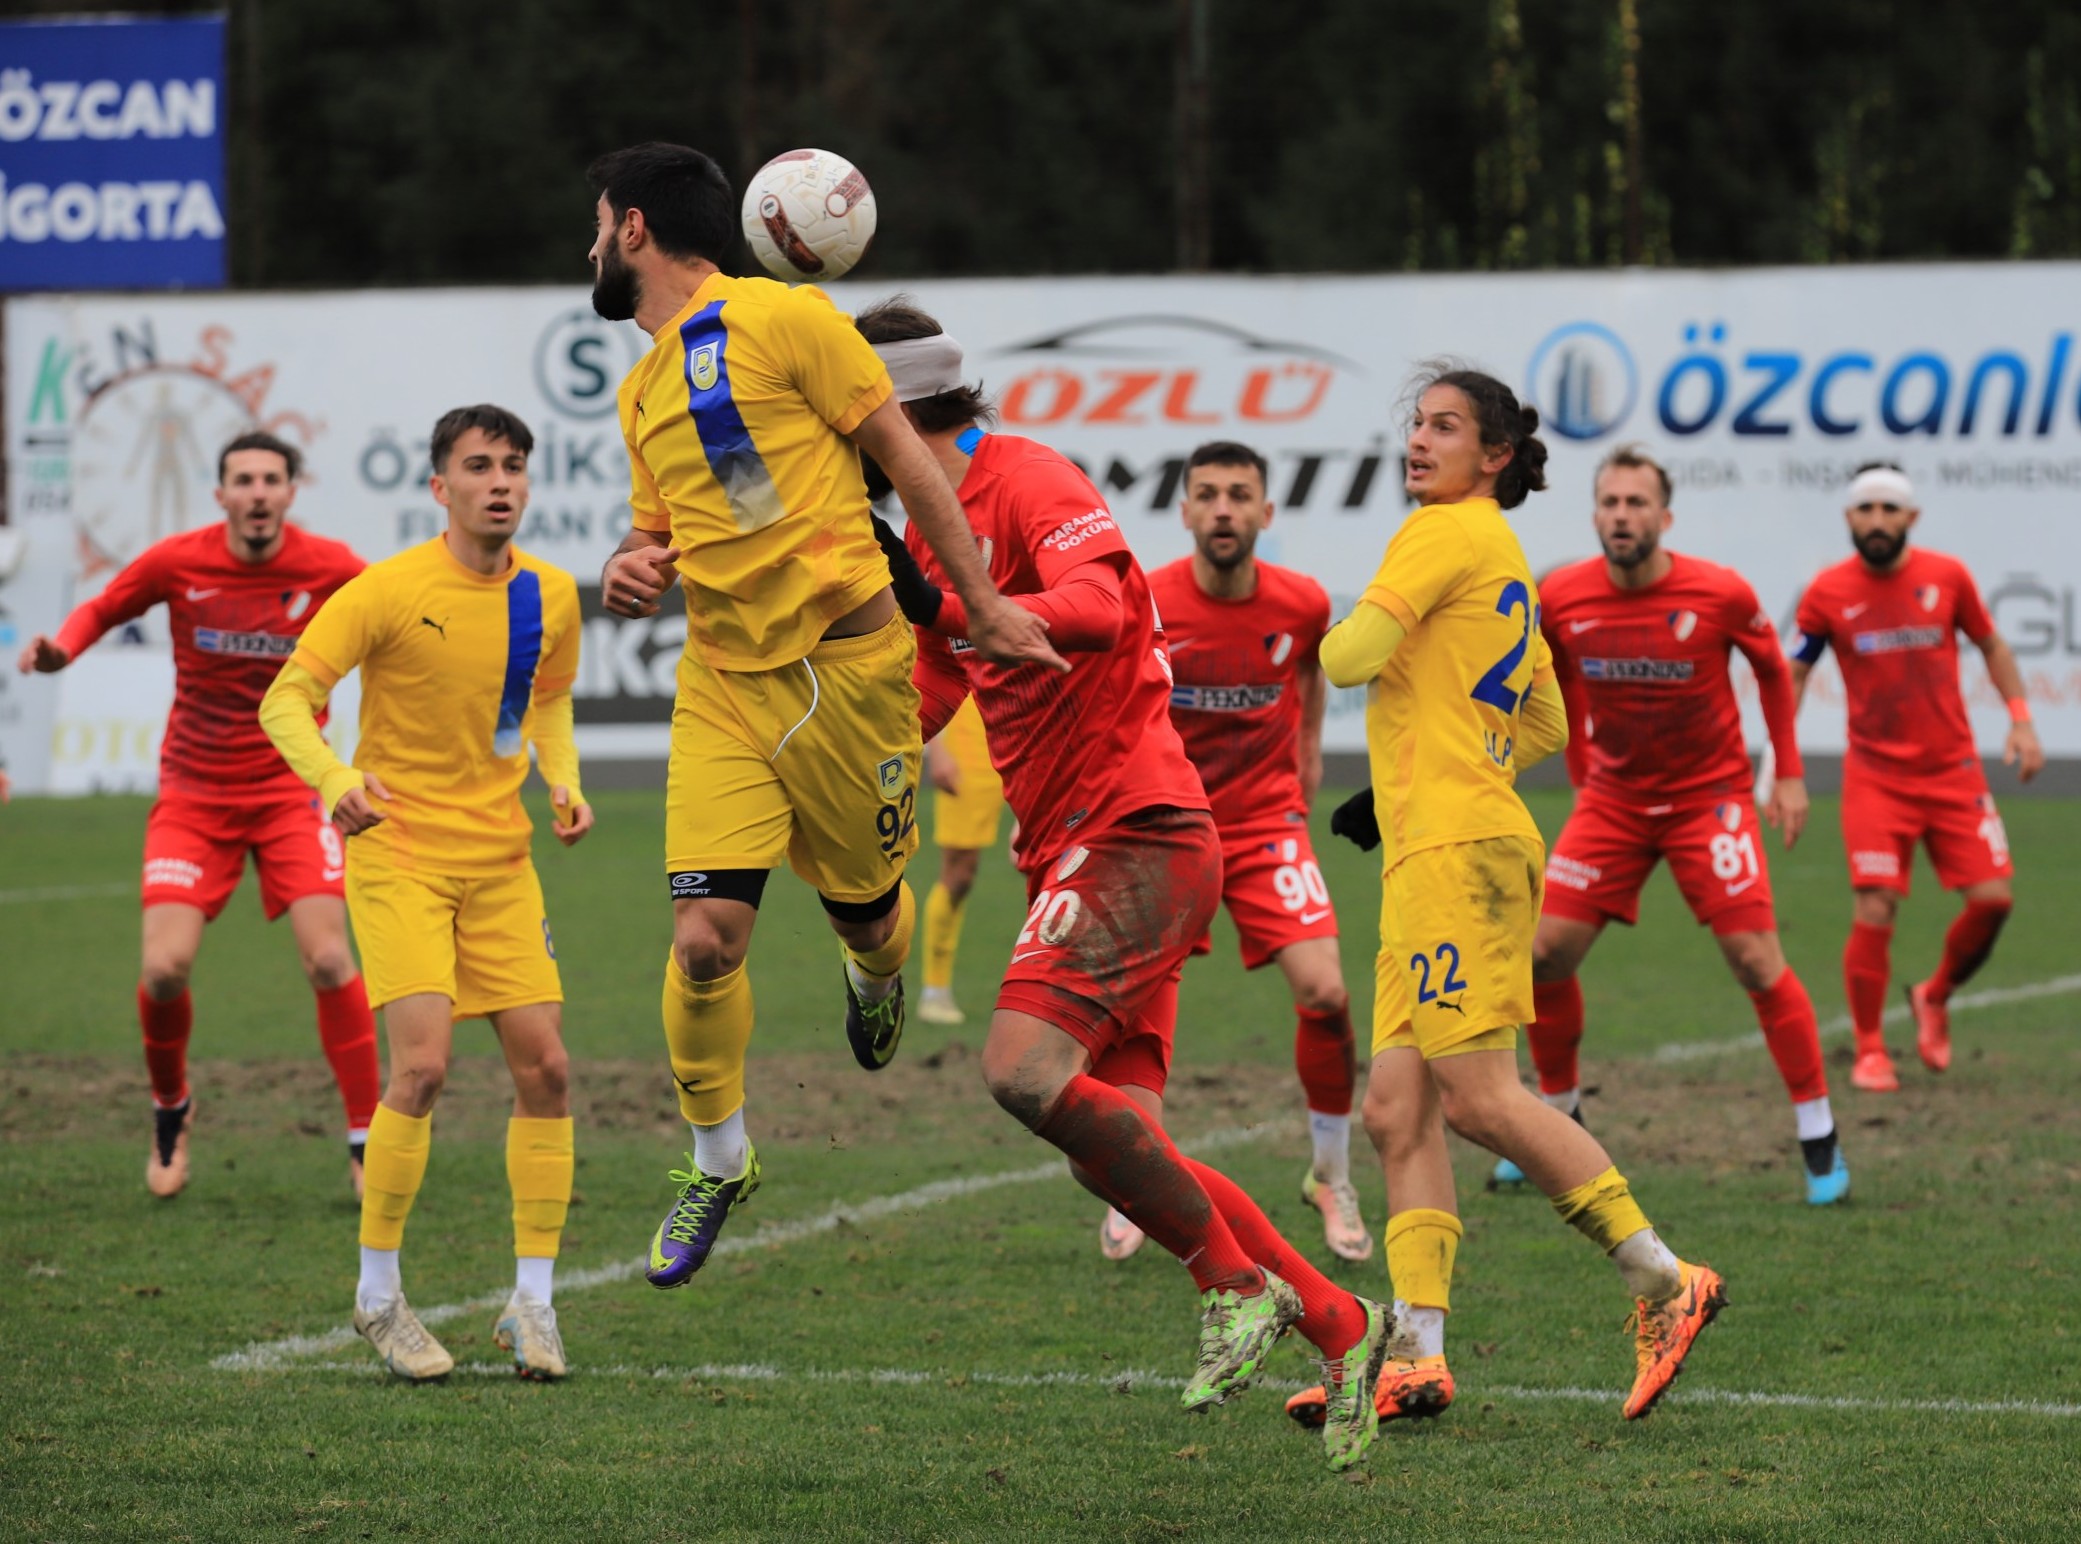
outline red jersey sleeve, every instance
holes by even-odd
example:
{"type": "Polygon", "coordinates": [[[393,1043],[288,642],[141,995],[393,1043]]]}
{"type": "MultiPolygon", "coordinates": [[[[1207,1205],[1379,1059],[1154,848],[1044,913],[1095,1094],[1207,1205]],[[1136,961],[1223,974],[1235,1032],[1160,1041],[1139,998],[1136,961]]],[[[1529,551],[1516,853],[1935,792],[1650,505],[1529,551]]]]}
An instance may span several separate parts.
{"type": "Polygon", "coordinates": [[[1124,618],[1122,579],[1131,561],[1129,549],[1102,497],[1072,463],[1039,459],[1027,465],[1015,513],[1043,587],[1043,594],[1014,597],[1049,623],[1049,639],[1059,650],[1104,651],[1117,644],[1124,618]]]}
{"type": "Polygon", "coordinates": [[[1970,571],[1961,563],[1956,565],[1957,595],[1956,622],[1959,629],[1976,645],[1982,645],[1994,632],[1994,624],[1970,571]]]}
{"type": "Polygon", "coordinates": [[[160,544],[153,544],[119,572],[98,595],[76,608],[67,618],[54,641],[74,659],[112,628],[138,617],[167,598],[174,573],[160,544]]]}
{"type": "Polygon", "coordinates": [[[1327,591],[1319,584],[1309,579],[1306,583],[1307,614],[1306,625],[1297,635],[1299,664],[1304,668],[1319,665],[1319,655],[1321,643],[1331,624],[1331,603],[1327,591]]]}
{"type": "Polygon", "coordinates": [[[1796,711],[1790,671],[1774,625],[1749,584],[1738,576],[1730,576],[1723,604],[1723,624],[1735,646],[1749,662],[1757,680],[1760,704],[1774,756],[1776,775],[1781,778],[1803,777],[1804,771],[1796,737],[1796,711]]]}
{"type": "Polygon", "coordinates": [[[914,673],[914,684],[920,695],[921,740],[932,740],[942,731],[969,694],[970,686],[965,670],[954,656],[949,641],[934,632],[921,628],[917,630],[918,645],[914,673]]]}
{"type": "Polygon", "coordinates": [[[1815,593],[1820,586],[1818,579],[1809,583],[1800,598],[1795,615],[1795,625],[1800,632],[1810,638],[1827,639],[1830,632],[1829,623],[1821,598],[1815,593]]]}

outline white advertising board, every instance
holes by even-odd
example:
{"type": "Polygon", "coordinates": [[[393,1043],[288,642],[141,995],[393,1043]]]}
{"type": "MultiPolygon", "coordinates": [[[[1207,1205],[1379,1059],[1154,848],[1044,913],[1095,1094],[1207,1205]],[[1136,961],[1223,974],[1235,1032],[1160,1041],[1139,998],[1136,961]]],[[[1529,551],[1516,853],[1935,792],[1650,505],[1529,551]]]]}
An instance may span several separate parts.
{"type": "MultiPolygon", "coordinates": [[[[1734,565],[1785,623],[1808,576],[1849,552],[1839,504],[1848,469],[1868,458],[1899,460],[1923,493],[1918,541],[1966,558],[2021,661],[2048,750],[2081,756],[2081,649],[2074,604],[2081,573],[2081,264],[2023,264],[1359,278],[1160,278],[928,281],[902,286],[943,320],[1003,409],[1003,428],[1055,444],[1090,470],[1146,564],[1168,561],[1189,547],[1176,512],[1184,457],[1203,439],[1238,438],[1268,455],[1277,514],[1260,553],[1313,574],[1348,605],[1400,519],[1398,398],[1417,361],[1450,354],[1504,376],[1545,415],[1551,487],[1513,517],[1535,569],[1591,553],[1590,475],[1606,449],[1637,440],[1669,465],[1678,483],[1671,545],[1734,565]]],[[[311,473],[297,516],[375,558],[427,537],[440,523],[424,487],[426,434],[441,410],[492,399],[526,416],[538,436],[526,545],[590,581],[624,528],[625,463],[613,412],[614,384],[644,343],[634,326],[600,323],[580,287],[267,296],[47,297],[9,301],[6,316],[8,503],[18,528],[65,532],[64,603],[85,597],[147,541],[210,518],[215,447],[256,420],[308,447],[311,473]]],[[[601,617],[588,589],[580,742],[591,757],[662,755],[676,625],[601,617]]],[[[1840,750],[1843,718],[1835,672],[1824,665],[1800,728],[1809,750],[1840,750]]],[[[1965,676],[1982,750],[1998,752],[2006,717],[1970,650],[1965,676]]],[[[1357,694],[1337,694],[1327,732],[1332,749],[1363,745],[1357,694]]],[[[849,310],[900,287],[871,279],[832,287],[849,310]]]]}

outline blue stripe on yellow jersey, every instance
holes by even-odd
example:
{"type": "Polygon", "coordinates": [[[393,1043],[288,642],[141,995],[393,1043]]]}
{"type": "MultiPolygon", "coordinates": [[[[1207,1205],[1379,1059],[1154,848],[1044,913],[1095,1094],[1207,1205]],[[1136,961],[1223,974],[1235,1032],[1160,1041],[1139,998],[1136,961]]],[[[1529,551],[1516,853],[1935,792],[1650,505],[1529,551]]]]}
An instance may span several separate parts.
{"type": "Polygon", "coordinates": [[[531,700],[535,674],[540,655],[543,632],[542,594],[539,576],[532,570],[519,566],[506,588],[508,633],[506,667],[493,742],[494,754],[508,757],[522,752],[522,722],[531,700]]]}

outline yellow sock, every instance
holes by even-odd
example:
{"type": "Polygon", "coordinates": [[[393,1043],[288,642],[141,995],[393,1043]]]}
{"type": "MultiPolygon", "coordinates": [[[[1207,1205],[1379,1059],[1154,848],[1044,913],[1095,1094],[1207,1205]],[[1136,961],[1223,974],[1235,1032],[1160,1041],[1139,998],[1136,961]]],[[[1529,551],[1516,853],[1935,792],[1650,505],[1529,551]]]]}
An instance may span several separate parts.
{"type": "Polygon", "coordinates": [[[906,881],[899,881],[899,892],[895,924],[885,942],[876,949],[864,952],[847,951],[863,972],[878,977],[889,977],[899,972],[908,958],[915,930],[917,908],[913,892],[906,881]]]}
{"type": "Polygon", "coordinates": [[[1450,1311],[1449,1296],[1457,1246],[1463,1231],[1461,1222],[1453,1213],[1432,1209],[1412,1209],[1391,1215],[1385,1235],[1385,1253],[1394,1297],[1411,1306],[1450,1311]]]}
{"type": "Polygon", "coordinates": [[[509,1119],[506,1153],[507,1173],[512,1194],[516,1257],[556,1257],[572,1191],[575,1165],[572,1118],[515,1117],[509,1119]]]}
{"type": "Polygon", "coordinates": [[[746,965],[712,982],[694,982],[669,955],[663,995],[664,1030],[683,1117],[696,1124],[713,1125],[723,1121],[743,1105],[745,1058],[753,1027],[753,998],[746,965]]]}
{"type": "Polygon", "coordinates": [[[950,989],[965,916],[966,896],[957,902],[942,883],[936,881],[929,892],[924,914],[924,935],[923,985],[928,989],[950,989]]]}
{"type": "Polygon", "coordinates": [[[1585,1183],[1551,1198],[1551,1203],[1560,1218],[1595,1243],[1606,1255],[1623,1241],[1651,1225],[1632,1195],[1627,1182],[1613,1166],[1585,1183]]]}
{"type": "Polygon", "coordinates": [[[370,1123],[364,1157],[364,1183],[359,1240],[362,1247],[393,1251],[400,1249],[404,1227],[424,1178],[430,1150],[431,1114],[414,1118],[380,1103],[370,1123]]]}

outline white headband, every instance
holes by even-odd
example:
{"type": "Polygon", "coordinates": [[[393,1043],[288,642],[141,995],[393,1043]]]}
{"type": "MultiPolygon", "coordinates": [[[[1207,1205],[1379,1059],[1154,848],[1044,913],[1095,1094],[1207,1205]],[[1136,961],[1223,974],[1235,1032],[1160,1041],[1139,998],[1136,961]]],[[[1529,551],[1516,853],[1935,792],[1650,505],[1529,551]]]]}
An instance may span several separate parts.
{"type": "Polygon", "coordinates": [[[941,334],[874,345],[875,350],[891,373],[897,401],[905,403],[933,396],[959,388],[962,384],[963,353],[960,345],[950,334],[941,334]]]}
{"type": "Polygon", "coordinates": [[[1854,508],[1862,504],[1889,502],[1905,509],[1917,508],[1911,483],[1902,472],[1890,468],[1876,467],[1860,473],[1849,485],[1846,495],[1845,508],[1854,508]]]}

